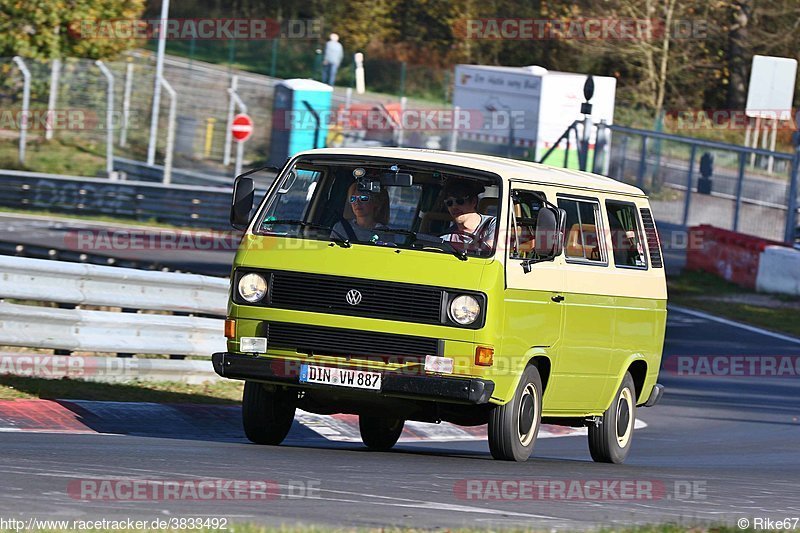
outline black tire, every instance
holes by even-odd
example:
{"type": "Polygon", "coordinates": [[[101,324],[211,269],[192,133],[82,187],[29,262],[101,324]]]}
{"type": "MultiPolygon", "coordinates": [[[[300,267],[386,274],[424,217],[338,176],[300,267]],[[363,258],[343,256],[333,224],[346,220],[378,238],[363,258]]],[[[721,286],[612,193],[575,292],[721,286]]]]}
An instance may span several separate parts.
{"type": "Polygon", "coordinates": [[[371,417],[361,415],[359,418],[359,428],[363,443],[370,449],[378,451],[388,451],[396,444],[401,434],[404,427],[404,420],[395,418],[371,417]]]}
{"type": "Polygon", "coordinates": [[[636,417],[636,392],[635,385],[630,373],[626,373],[612,403],[603,415],[599,425],[591,424],[588,429],[588,440],[591,457],[596,462],[620,464],[624,462],[631,448],[636,417]]]}
{"type": "Polygon", "coordinates": [[[533,450],[540,426],[542,405],[542,382],[538,369],[530,364],[523,373],[513,399],[504,405],[495,407],[491,412],[488,429],[488,438],[491,453],[494,459],[523,462],[529,458],[533,450]]]}
{"type": "Polygon", "coordinates": [[[247,381],[244,387],[242,406],[242,414],[244,431],[248,439],[256,444],[269,445],[278,445],[285,439],[292,425],[296,408],[296,393],[290,389],[275,387],[268,390],[262,383],[247,381]]]}

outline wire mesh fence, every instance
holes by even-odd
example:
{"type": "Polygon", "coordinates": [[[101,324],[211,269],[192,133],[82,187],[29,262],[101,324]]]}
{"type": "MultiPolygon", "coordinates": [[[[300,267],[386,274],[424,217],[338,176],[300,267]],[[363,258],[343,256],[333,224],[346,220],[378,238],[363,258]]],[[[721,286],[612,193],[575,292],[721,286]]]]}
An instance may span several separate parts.
{"type": "MultiPolygon", "coordinates": [[[[46,153],[46,138],[49,134],[57,142],[68,145],[84,153],[105,156],[108,126],[113,130],[113,157],[140,161],[147,161],[155,76],[155,56],[145,51],[132,53],[128,57],[105,63],[114,78],[111,124],[107,126],[108,82],[95,61],[84,59],[65,59],[59,64],[23,60],[31,74],[29,108],[26,132],[29,152],[41,146],[46,153]],[[52,85],[55,102],[50,102],[54,67],[57,77],[52,85]]],[[[164,64],[164,78],[175,91],[174,166],[212,174],[231,175],[236,144],[227,136],[231,96],[232,79],[236,77],[236,93],[246,106],[255,126],[252,135],[244,145],[244,159],[249,165],[266,161],[271,139],[275,85],[280,79],[168,55],[164,64]],[[226,148],[231,156],[225,158],[226,148]]],[[[0,87],[0,110],[6,122],[0,126],[0,140],[15,141],[21,136],[24,78],[13,58],[0,58],[0,73],[4,74],[0,87]]],[[[348,95],[345,89],[338,88],[332,96],[332,110],[339,111],[352,105],[376,111],[386,105],[399,105],[400,98],[374,93],[348,95]]],[[[163,164],[166,155],[171,99],[168,92],[162,92],[156,132],[156,165],[163,164]]],[[[347,124],[336,124],[336,113],[327,118],[339,133],[366,144],[397,145],[397,131],[388,128],[374,139],[364,139],[364,131],[347,131],[347,124]]],[[[37,157],[19,163],[18,168],[38,169],[37,157]]],[[[96,167],[90,175],[104,175],[102,167],[96,167]]],[[[425,146],[427,140],[421,139],[418,144],[425,146]]]]}
{"type": "Polygon", "coordinates": [[[718,227],[778,241],[784,241],[787,224],[797,226],[796,213],[788,211],[797,207],[790,202],[790,186],[792,175],[792,154],[763,151],[675,136],[615,127],[610,148],[610,176],[641,188],[649,194],[657,220],[683,225],[711,224],[718,227]],[[767,169],[769,157],[773,157],[774,171],[770,174],[767,169]],[[704,158],[712,164],[704,173],[701,162],[704,158]]]}

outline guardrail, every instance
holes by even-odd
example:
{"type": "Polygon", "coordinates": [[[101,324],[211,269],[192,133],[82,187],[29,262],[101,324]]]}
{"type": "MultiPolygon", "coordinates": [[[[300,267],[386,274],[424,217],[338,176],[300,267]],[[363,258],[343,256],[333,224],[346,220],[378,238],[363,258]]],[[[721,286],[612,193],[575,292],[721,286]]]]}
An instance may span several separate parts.
{"type": "MultiPolygon", "coordinates": [[[[107,216],[138,221],[155,221],[185,227],[224,230],[230,229],[229,218],[231,187],[171,184],[167,185],[138,181],[126,181],[10,170],[0,170],[0,206],[91,216],[107,216]]],[[[265,172],[259,174],[257,201],[261,199],[274,178],[274,174],[265,172]]]]}
{"type": "Polygon", "coordinates": [[[95,216],[101,215],[141,221],[156,221],[181,226],[215,229],[229,229],[230,188],[178,185],[164,186],[160,184],[47,174],[31,172],[0,170],[0,206],[95,216]]]}
{"type": "Polygon", "coordinates": [[[80,306],[84,305],[119,308],[144,312],[120,312],[97,310],[54,308],[0,301],[0,345],[75,351],[208,356],[215,351],[225,350],[222,319],[207,316],[225,316],[229,286],[229,280],[191,274],[144,271],[132,269],[14,257],[0,257],[0,297],[80,306]],[[180,316],[154,313],[164,311],[205,316],[180,316]]]}
{"type": "MultiPolygon", "coordinates": [[[[164,174],[164,165],[148,165],[147,163],[119,157],[114,157],[114,169],[120,174],[125,176],[125,180],[157,183],[161,184],[164,174]]],[[[171,183],[180,184],[219,187],[230,187],[233,181],[234,175],[210,174],[182,169],[171,168],[171,183]]]]}

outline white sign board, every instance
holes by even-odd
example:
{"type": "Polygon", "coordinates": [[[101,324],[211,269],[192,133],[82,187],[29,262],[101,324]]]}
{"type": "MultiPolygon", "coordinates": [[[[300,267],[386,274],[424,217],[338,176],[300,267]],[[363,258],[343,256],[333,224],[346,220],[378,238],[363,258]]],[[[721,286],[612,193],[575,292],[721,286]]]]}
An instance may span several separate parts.
{"type": "MultiPolygon", "coordinates": [[[[465,128],[459,131],[477,136],[477,140],[484,140],[498,144],[506,143],[513,125],[513,136],[516,144],[533,148],[537,158],[550,148],[572,122],[583,118],[580,109],[583,102],[583,87],[587,77],[585,74],[554,72],[534,67],[505,67],[474,65],[456,65],[453,103],[467,119],[465,128]]],[[[611,77],[594,76],[595,94],[591,101],[593,105],[592,118],[595,124],[602,119],[609,124],[613,123],[616,83],[616,79],[611,77]]]]}
{"type": "Polygon", "coordinates": [[[797,64],[796,59],[755,55],[753,58],[745,112],[747,116],[783,120],[791,120],[791,110],[796,80],[797,64]]]}

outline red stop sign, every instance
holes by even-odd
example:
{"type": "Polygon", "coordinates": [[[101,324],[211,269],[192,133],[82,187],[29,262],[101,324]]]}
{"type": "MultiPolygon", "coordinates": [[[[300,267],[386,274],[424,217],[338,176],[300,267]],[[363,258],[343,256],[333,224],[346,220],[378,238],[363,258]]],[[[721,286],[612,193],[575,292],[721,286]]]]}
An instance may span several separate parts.
{"type": "Polygon", "coordinates": [[[234,117],[231,129],[232,137],[239,142],[244,142],[252,135],[253,129],[253,123],[249,115],[243,114],[239,114],[234,117]]]}

